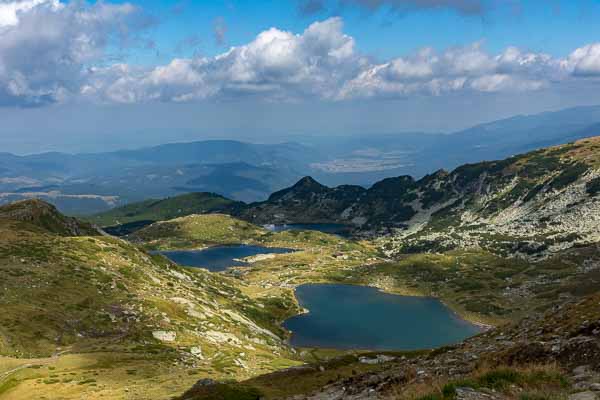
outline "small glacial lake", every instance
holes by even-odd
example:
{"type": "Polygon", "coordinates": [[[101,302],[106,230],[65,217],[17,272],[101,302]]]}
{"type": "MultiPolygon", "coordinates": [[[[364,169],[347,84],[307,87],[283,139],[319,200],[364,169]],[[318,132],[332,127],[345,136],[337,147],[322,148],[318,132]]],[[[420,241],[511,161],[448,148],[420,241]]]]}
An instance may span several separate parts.
{"type": "Polygon", "coordinates": [[[308,284],[297,287],[296,296],[301,306],[309,310],[309,313],[292,317],[284,322],[283,326],[292,331],[291,344],[298,347],[316,347],[346,349],[392,350],[409,350],[433,348],[455,343],[481,332],[481,328],[461,319],[438,300],[430,298],[391,295],[370,287],[332,284],[308,284]]]}
{"type": "Polygon", "coordinates": [[[319,231],[324,233],[333,234],[340,236],[345,237],[349,236],[350,231],[350,227],[346,225],[342,224],[328,223],[316,223],[312,224],[271,224],[263,225],[264,228],[270,231],[275,232],[279,232],[293,230],[310,230],[319,231]]]}
{"type": "Polygon", "coordinates": [[[255,256],[261,254],[281,254],[293,252],[294,250],[282,248],[272,248],[248,245],[231,245],[227,246],[216,246],[201,250],[169,251],[158,252],[179,265],[205,268],[213,272],[220,272],[235,266],[246,266],[250,264],[238,260],[246,257],[255,256]]]}

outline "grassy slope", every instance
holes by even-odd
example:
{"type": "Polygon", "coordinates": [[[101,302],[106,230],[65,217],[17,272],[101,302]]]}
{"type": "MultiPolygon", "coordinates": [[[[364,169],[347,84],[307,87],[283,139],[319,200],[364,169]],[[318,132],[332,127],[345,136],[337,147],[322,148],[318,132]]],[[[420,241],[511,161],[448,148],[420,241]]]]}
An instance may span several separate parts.
{"type": "Polygon", "coordinates": [[[198,214],[217,211],[237,203],[219,195],[212,193],[190,193],[160,200],[152,199],[130,204],[88,217],[87,219],[96,224],[104,227],[143,221],[162,221],[193,214],[198,214]]]}
{"type": "MultiPolygon", "coordinates": [[[[296,253],[284,254],[255,263],[252,268],[240,268],[234,274],[248,284],[247,292],[275,294],[275,288],[293,286],[304,283],[325,282],[371,285],[393,293],[438,297],[460,314],[470,320],[495,325],[519,318],[532,310],[549,306],[561,296],[578,296],[589,293],[600,276],[600,256],[595,246],[581,247],[561,252],[553,257],[536,262],[519,259],[507,259],[485,250],[456,250],[439,253],[404,254],[391,261],[380,256],[375,243],[353,241],[312,231],[292,231],[272,233],[225,215],[192,216],[156,224],[134,234],[134,239],[153,249],[194,248],[223,243],[245,243],[299,249],[296,253]]],[[[278,289],[278,293],[284,293],[285,289],[278,289]]]]}
{"type": "Polygon", "coordinates": [[[0,291],[0,397],[10,399],[43,398],[51,388],[54,398],[96,398],[101,396],[118,399],[168,398],[179,393],[201,377],[226,378],[246,377],[296,363],[281,340],[265,329],[282,334],[275,316],[293,313],[294,303],[247,297],[233,279],[201,270],[180,268],[158,256],[151,257],[124,241],[108,237],[69,237],[57,235],[29,222],[2,220],[0,224],[0,273],[3,277],[0,291]],[[152,336],[157,330],[176,334],[174,341],[161,341],[152,336]],[[192,354],[193,348],[201,349],[202,357],[192,354]]]}
{"type": "MultiPolygon", "coordinates": [[[[159,259],[142,262],[142,254],[135,247],[111,238],[74,238],[50,237],[38,227],[26,227],[20,222],[3,230],[1,235],[14,245],[6,247],[3,239],[0,266],[6,270],[12,289],[5,290],[4,297],[13,302],[18,312],[9,311],[0,325],[0,338],[3,353],[12,354],[37,346],[40,354],[49,354],[59,347],[75,351],[69,360],[82,356],[98,368],[89,368],[102,377],[115,373],[121,379],[132,379],[126,367],[130,362],[139,366],[135,371],[146,371],[135,386],[142,392],[149,381],[164,379],[162,386],[147,386],[163,394],[164,381],[176,377],[184,383],[194,381],[194,376],[183,376],[190,368],[179,356],[182,349],[190,349],[188,310],[172,298],[185,291],[199,300],[198,307],[206,307],[213,295],[219,299],[213,307],[226,305],[275,331],[274,324],[294,310],[290,286],[306,282],[340,282],[375,285],[392,292],[437,295],[460,312],[488,322],[501,322],[549,305],[562,295],[579,296],[594,290],[598,280],[598,253],[596,247],[579,248],[564,252],[551,259],[536,263],[501,258],[483,250],[405,255],[392,262],[380,258],[373,244],[353,242],[316,232],[295,232],[269,233],[257,227],[224,215],[200,215],[155,224],[133,235],[132,239],[155,249],[204,247],[208,245],[241,242],[294,248],[300,251],[257,262],[252,267],[231,272],[238,280],[195,270],[191,271],[169,266],[159,259]],[[94,297],[106,298],[105,291],[116,295],[114,303],[128,302],[131,294],[144,299],[143,310],[161,309],[161,314],[143,312],[125,325],[94,321],[101,313],[88,325],[89,310],[112,305],[94,297]],[[157,358],[145,359],[149,348],[143,347],[142,360],[131,361],[139,354],[103,342],[118,330],[129,332],[124,337],[135,342],[131,350],[140,345],[136,336],[159,346],[157,358]],[[166,268],[178,272],[156,282],[149,277],[119,293],[118,282],[133,279],[118,267],[138,265],[144,273],[154,268],[157,275],[166,268]],[[158,343],[148,336],[148,325],[177,331],[177,342],[168,344],[158,343]],[[29,312],[35,322],[41,314],[34,313],[58,307],[57,315],[39,323],[20,321],[19,316],[29,312]],[[16,287],[38,292],[48,299],[36,294],[36,304],[20,303],[16,287]],[[103,374],[101,365],[108,348],[109,359],[126,366],[117,372],[111,367],[103,374]],[[63,286],[60,276],[76,275],[87,284],[75,287],[63,286]],[[64,293],[70,304],[82,304],[79,310],[59,309],[65,303],[56,299],[56,293],[64,293]],[[75,289],[86,295],[85,302],[69,299],[75,289]],[[56,334],[59,330],[67,332],[58,344],[56,334]],[[106,269],[115,279],[102,278],[106,269]],[[219,288],[208,296],[206,287],[219,288]],[[75,321],[75,329],[61,323],[75,321]],[[43,285],[53,285],[51,290],[43,291],[43,285]],[[182,368],[166,368],[173,362],[182,368]],[[202,279],[209,279],[210,284],[201,285],[202,279]],[[48,266],[56,268],[43,275],[48,266]],[[15,338],[23,336],[23,346],[15,338]],[[152,293],[162,293],[156,300],[152,293]],[[156,370],[149,366],[156,362],[156,370]],[[100,327],[95,332],[91,325],[100,327]]],[[[258,357],[251,351],[244,351],[245,355],[251,354],[250,369],[237,375],[235,351],[224,356],[216,351],[208,364],[190,369],[200,372],[198,377],[213,376],[217,377],[249,375],[293,363],[283,349],[280,358],[269,348],[258,357]]],[[[34,375],[45,368],[30,368],[15,373],[17,377],[26,375],[17,385],[34,393],[43,393],[43,385],[54,384],[62,390],[72,389],[67,377],[48,371],[42,378],[34,375]]],[[[595,158],[594,145],[571,148],[561,154],[588,160],[595,158]]],[[[0,389],[10,393],[17,393],[6,378],[0,389]]],[[[13,357],[8,360],[6,369],[14,368],[13,357]]],[[[225,328],[229,322],[221,320],[217,326],[225,328]]],[[[108,390],[109,382],[105,380],[101,390],[108,390]]],[[[97,379],[84,374],[75,376],[87,379],[97,379]]],[[[42,363],[54,363],[53,359],[45,358],[42,363]]],[[[86,363],[79,359],[76,370],[86,363]]],[[[217,323],[211,317],[206,326],[217,323]]],[[[170,386],[169,394],[177,392],[170,386]]]]}
{"type": "Polygon", "coordinates": [[[20,201],[0,206],[0,220],[6,220],[26,222],[30,223],[32,227],[36,227],[48,232],[59,235],[67,236],[90,235],[96,235],[100,232],[90,224],[61,214],[60,214],[54,206],[39,200],[34,199],[20,201]]]}
{"type": "Polygon", "coordinates": [[[579,300],[563,304],[545,313],[536,313],[518,322],[487,332],[456,345],[435,350],[402,354],[386,353],[396,358],[383,364],[366,365],[352,354],[329,360],[317,360],[304,368],[281,371],[258,377],[236,384],[225,384],[192,388],[182,396],[180,400],[267,399],[288,398],[295,395],[297,399],[349,398],[382,398],[416,400],[452,400],[458,398],[493,398],[526,400],[537,399],[565,400],[572,393],[586,390],[581,381],[594,382],[598,379],[600,347],[597,328],[600,323],[599,292],[579,300]],[[473,390],[480,393],[457,397],[457,391],[473,390]],[[583,374],[572,369],[586,364],[590,369],[583,374]]]}
{"type": "Polygon", "coordinates": [[[198,248],[220,244],[235,244],[247,242],[268,233],[265,229],[223,214],[211,214],[209,215],[193,215],[155,223],[130,235],[129,239],[133,242],[143,243],[145,247],[155,250],[182,249],[198,248]]]}

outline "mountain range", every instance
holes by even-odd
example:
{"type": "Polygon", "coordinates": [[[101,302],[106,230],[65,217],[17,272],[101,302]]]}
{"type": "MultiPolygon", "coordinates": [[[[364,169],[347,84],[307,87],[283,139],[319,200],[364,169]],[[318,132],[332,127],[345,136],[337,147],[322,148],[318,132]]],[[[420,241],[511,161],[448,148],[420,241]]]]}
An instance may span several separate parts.
{"type": "Polygon", "coordinates": [[[227,140],[217,140],[171,144],[141,149],[92,154],[49,153],[21,156],[0,152],[0,203],[35,197],[42,198],[54,204],[62,211],[72,215],[91,214],[135,201],[171,196],[194,191],[213,192],[235,200],[249,202],[264,200],[273,192],[289,186],[303,176],[310,175],[327,185],[351,184],[367,187],[384,178],[402,175],[410,175],[418,178],[442,169],[452,169],[462,164],[503,158],[542,147],[554,145],[594,135],[600,125],[600,106],[576,108],[527,116],[519,116],[484,124],[451,134],[421,133],[405,133],[394,135],[383,135],[372,133],[351,137],[305,137],[301,143],[253,144],[227,140]]]}
{"type": "Polygon", "coordinates": [[[595,137],[518,155],[503,160],[467,164],[450,171],[440,170],[417,180],[409,176],[387,178],[377,182],[367,189],[356,185],[326,186],[309,177],[302,178],[294,185],[271,194],[267,200],[248,204],[219,198],[215,206],[215,194],[194,194],[193,207],[186,206],[190,195],[176,197],[159,202],[142,203],[96,215],[88,220],[107,226],[135,223],[123,233],[129,233],[152,222],[167,219],[151,210],[155,203],[179,212],[168,217],[179,217],[199,212],[227,213],[252,223],[261,225],[278,224],[334,223],[349,225],[356,236],[371,237],[386,236],[392,238],[386,245],[388,254],[429,251],[448,251],[456,248],[481,247],[505,254],[520,254],[533,257],[544,257],[557,251],[577,245],[599,241],[600,220],[596,217],[600,212],[600,137],[595,137]]]}
{"type": "Polygon", "coordinates": [[[600,201],[600,136],[517,155],[502,160],[463,165],[451,171],[441,170],[418,179],[407,176],[382,179],[368,188],[352,185],[329,187],[308,176],[258,202],[243,203],[212,193],[195,193],[131,204],[82,220],[67,216],[43,200],[26,200],[0,206],[0,397],[10,399],[49,398],[214,399],[365,399],[369,397],[448,400],[560,399],[595,400],[600,388],[600,316],[598,308],[600,201]],[[291,348],[282,321],[303,312],[293,289],[308,282],[372,286],[389,293],[437,298],[462,317],[486,327],[486,332],[453,346],[415,351],[382,351],[291,348]],[[243,258],[247,265],[217,273],[174,264],[156,251],[179,251],[240,244],[294,250],[283,254],[243,258]],[[352,226],[352,238],[305,230],[270,232],[261,223],[343,223],[352,226]],[[108,226],[122,238],[113,237],[95,225],[108,226]]]}

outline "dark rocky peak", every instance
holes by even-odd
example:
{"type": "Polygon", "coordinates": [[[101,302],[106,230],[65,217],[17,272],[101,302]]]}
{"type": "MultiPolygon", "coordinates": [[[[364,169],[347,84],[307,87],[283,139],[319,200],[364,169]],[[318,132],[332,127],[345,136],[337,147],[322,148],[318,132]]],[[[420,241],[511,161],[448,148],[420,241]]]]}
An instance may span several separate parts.
{"type": "Polygon", "coordinates": [[[384,179],[374,184],[369,190],[369,195],[373,196],[389,198],[392,197],[399,197],[409,190],[414,189],[417,187],[415,180],[411,176],[405,175],[407,176],[402,176],[384,179]]]}
{"type": "Polygon", "coordinates": [[[309,176],[306,176],[298,181],[298,182],[291,187],[282,190],[274,193],[269,197],[269,202],[281,200],[283,198],[292,196],[296,198],[301,198],[317,194],[322,194],[330,191],[331,189],[321,184],[309,176]]]}
{"type": "Polygon", "coordinates": [[[437,182],[435,181],[439,181],[447,179],[450,174],[449,172],[443,169],[440,169],[430,174],[428,174],[423,177],[416,182],[421,186],[425,186],[437,182]]]}
{"type": "Polygon", "coordinates": [[[297,189],[317,191],[321,191],[329,189],[329,188],[323,185],[318,182],[313,178],[309,176],[306,176],[299,180],[296,184],[292,186],[292,189],[297,189]]]}

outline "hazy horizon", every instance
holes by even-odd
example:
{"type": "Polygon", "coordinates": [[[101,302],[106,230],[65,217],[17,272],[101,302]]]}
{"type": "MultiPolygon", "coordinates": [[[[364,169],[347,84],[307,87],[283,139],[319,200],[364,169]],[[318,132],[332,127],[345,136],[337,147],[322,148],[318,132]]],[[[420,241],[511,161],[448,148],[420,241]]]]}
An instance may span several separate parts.
{"type": "Polygon", "coordinates": [[[282,142],[291,137],[396,134],[403,132],[452,132],[477,124],[522,114],[529,114],[600,103],[600,27],[595,23],[600,17],[600,4],[590,0],[541,2],[474,0],[431,1],[411,0],[287,0],[278,2],[233,0],[197,3],[177,0],[162,1],[150,0],[87,2],[51,0],[0,0],[0,148],[20,155],[47,151],[92,152],[149,146],[163,143],[226,138],[251,142],[282,142]]]}

